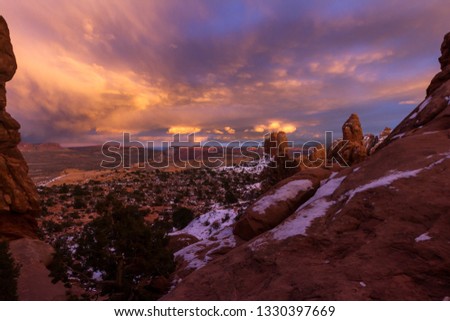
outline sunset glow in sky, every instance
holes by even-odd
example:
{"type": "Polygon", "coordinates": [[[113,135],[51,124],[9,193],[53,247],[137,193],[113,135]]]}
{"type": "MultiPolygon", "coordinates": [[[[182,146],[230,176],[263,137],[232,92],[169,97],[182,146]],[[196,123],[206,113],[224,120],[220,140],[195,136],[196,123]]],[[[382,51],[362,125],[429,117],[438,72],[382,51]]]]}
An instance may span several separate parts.
{"type": "Polygon", "coordinates": [[[8,111],[22,124],[22,140],[30,142],[57,142],[67,145],[100,144],[107,140],[120,138],[123,131],[131,133],[134,140],[166,140],[171,134],[196,132],[201,139],[261,139],[263,133],[273,130],[285,130],[291,140],[302,141],[322,137],[325,130],[340,131],[341,125],[353,111],[360,115],[364,131],[377,133],[387,126],[393,127],[425,97],[425,90],[431,79],[439,70],[439,50],[444,34],[450,30],[450,7],[447,1],[323,1],[212,1],[64,0],[0,0],[0,13],[8,22],[18,65],[16,76],[7,85],[8,111]]]}

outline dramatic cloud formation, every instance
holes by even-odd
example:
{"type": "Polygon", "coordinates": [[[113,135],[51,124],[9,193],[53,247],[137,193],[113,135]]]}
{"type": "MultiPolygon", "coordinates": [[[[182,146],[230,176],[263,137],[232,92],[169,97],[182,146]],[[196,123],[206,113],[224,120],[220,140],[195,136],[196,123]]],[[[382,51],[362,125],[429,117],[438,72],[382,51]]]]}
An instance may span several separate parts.
{"type": "Polygon", "coordinates": [[[340,131],[340,125],[352,111],[360,114],[365,132],[378,132],[386,126],[395,126],[424,96],[425,88],[439,67],[437,60],[443,35],[449,31],[447,1],[439,1],[217,1],[174,0],[162,1],[101,0],[93,1],[46,0],[37,2],[0,0],[1,13],[8,21],[19,67],[16,77],[7,85],[9,110],[22,124],[23,140],[34,142],[54,141],[66,144],[95,144],[121,137],[122,132],[130,132],[134,140],[167,139],[170,134],[196,132],[201,138],[224,139],[258,139],[268,130],[285,130],[292,139],[302,141],[319,137],[326,130],[340,131]]]}

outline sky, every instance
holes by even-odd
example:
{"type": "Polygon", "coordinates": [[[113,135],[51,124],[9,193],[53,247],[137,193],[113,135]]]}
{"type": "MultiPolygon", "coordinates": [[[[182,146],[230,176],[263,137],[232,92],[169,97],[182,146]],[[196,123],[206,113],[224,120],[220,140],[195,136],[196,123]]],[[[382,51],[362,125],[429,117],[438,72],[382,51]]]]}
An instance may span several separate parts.
{"type": "Polygon", "coordinates": [[[425,96],[425,90],[431,79],[439,70],[440,47],[444,34],[450,31],[450,8],[446,0],[412,1],[381,0],[377,1],[301,1],[168,0],[162,1],[119,0],[39,0],[0,0],[0,13],[8,23],[18,65],[17,74],[7,85],[8,110],[21,124],[22,139],[27,142],[57,142],[67,146],[102,144],[110,140],[119,140],[124,132],[130,133],[133,141],[166,141],[174,134],[196,133],[197,140],[260,140],[265,132],[283,130],[292,141],[323,140],[324,131],[334,131],[336,137],[341,136],[341,126],[352,112],[359,114],[364,133],[378,133],[386,127],[395,127],[425,96]]]}

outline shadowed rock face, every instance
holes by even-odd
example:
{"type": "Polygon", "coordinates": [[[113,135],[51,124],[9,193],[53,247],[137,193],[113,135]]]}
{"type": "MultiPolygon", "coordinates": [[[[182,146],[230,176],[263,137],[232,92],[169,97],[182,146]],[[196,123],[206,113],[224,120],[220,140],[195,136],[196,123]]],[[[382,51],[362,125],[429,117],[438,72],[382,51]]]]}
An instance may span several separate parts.
{"type": "Polygon", "coordinates": [[[442,56],[439,59],[442,70],[433,79],[427,90],[427,96],[424,101],[420,104],[399,124],[379,147],[379,149],[397,140],[413,135],[422,134],[433,131],[441,131],[450,129],[450,109],[448,108],[450,104],[450,33],[446,33],[441,49],[442,56]]]}
{"type": "Polygon", "coordinates": [[[14,239],[22,237],[35,237],[36,223],[34,217],[39,211],[39,207],[38,196],[34,185],[28,176],[28,167],[17,146],[20,142],[19,123],[12,118],[10,114],[6,112],[6,96],[5,83],[13,78],[15,73],[17,66],[12,46],[10,39],[8,27],[4,18],[0,16],[0,239],[14,239]]]}
{"type": "MultiPolygon", "coordinates": [[[[450,101],[450,78],[432,89],[425,101],[414,109],[393,131],[372,155],[356,165],[345,169],[323,181],[313,197],[277,226],[236,247],[183,279],[174,290],[162,299],[169,300],[442,300],[450,295],[450,101]]],[[[450,37],[448,33],[442,46],[441,66],[448,69],[450,37]]],[[[361,137],[358,130],[344,130],[344,137],[358,141],[361,137]]]]}
{"type": "Polygon", "coordinates": [[[17,146],[20,142],[19,123],[15,120],[5,111],[6,99],[5,82],[9,81],[14,76],[17,66],[10,39],[8,28],[4,18],[0,16],[0,242],[8,239],[11,253],[17,263],[21,266],[18,281],[18,292],[19,300],[61,300],[66,299],[66,290],[62,283],[52,284],[47,267],[53,258],[53,250],[51,246],[37,239],[36,233],[37,227],[35,216],[40,212],[37,190],[28,175],[28,167],[22,155],[17,146]]]}

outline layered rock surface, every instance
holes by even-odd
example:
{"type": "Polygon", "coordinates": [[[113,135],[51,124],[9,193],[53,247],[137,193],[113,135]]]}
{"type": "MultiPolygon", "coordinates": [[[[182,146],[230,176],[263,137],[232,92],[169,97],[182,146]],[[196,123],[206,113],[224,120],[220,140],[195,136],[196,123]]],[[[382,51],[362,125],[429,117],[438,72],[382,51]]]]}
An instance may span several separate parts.
{"type": "Polygon", "coordinates": [[[25,161],[17,147],[20,141],[20,136],[19,132],[20,126],[18,122],[12,118],[10,114],[6,112],[6,98],[5,83],[13,78],[17,67],[13,50],[10,39],[8,27],[3,17],[0,17],[0,239],[13,239],[23,237],[35,237],[36,225],[34,217],[39,211],[39,207],[38,196],[34,185],[28,175],[28,168],[25,161]]]}
{"type": "MultiPolygon", "coordinates": [[[[165,296],[165,300],[441,300],[450,295],[450,155],[450,79],[438,84],[435,78],[424,102],[412,111],[392,132],[369,158],[332,176],[323,182],[312,198],[302,205],[289,217],[276,227],[237,247],[186,277],[172,292],[165,296]]],[[[443,50],[440,62],[448,68],[448,52],[450,38],[448,34],[442,46],[443,50]]]]}
{"type": "Polygon", "coordinates": [[[20,274],[18,280],[18,295],[20,300],[60,300],[66,298],[66,291],[62,283],[52,284],[47,267],[53,258],[53,250],[51,246],[37,239],[37,227],[35,216],[40,212],[37,190],[28,175],[28,167],[21,153],[17,147],[20,141],[19,124],[6,110],[6,96],[5,83],[14,76],[17,66],[10,38],[8,27],[4,18],[0,16],[0,241],[9,240],[10,252],[20,267],[20,274]]]}
{"type": "Polygon", "coordinates": [[[280,182],[256,201],[252,206],[248,207],[242,218],[234,226],[234,234],[245,240],[249,240],[262,233],[275,227],[292,214],[296,209],[313,195],[319,187],[322,180],[329,177],[332,172],[326,169],[319,168],[317,169],[309,169],[303,170],[297,174],[280,182]]]}

